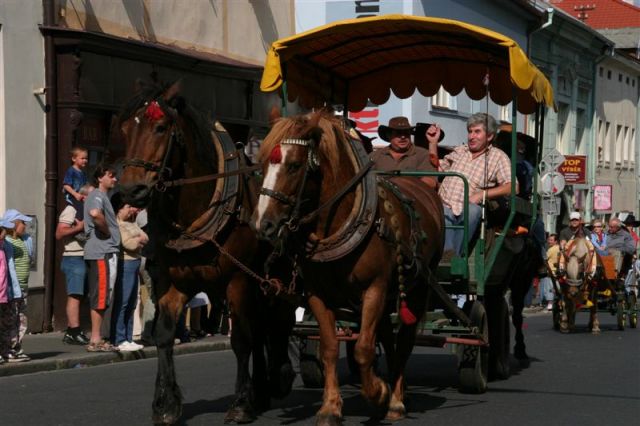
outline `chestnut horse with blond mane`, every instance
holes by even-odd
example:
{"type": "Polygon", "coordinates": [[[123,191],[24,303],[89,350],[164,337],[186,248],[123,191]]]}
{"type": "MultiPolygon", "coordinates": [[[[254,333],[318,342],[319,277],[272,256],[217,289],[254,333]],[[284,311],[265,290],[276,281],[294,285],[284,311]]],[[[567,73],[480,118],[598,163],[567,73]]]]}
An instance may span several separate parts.
{"type": "Polygon", "coordinates": [[[361,144],[351,140],[343,128],[341,119],[323,111],[310,114],[278,119],[261,146],[260,159],[264,173],[263,188],[251,222],[261,238],[284,247],[297,259],[307,302],[319,324],[320,354],[325,374],[323,402],[317,414],[317,424],[334,425],[342,423],[342,405],[336,368],[339,351],[339,341],[336,335],[336,322],[347,309],[353,311],[360,324],[360,331],[355,345],[354,356],[360,371],[363,397],[385,412],[388,419],[399,419],[405,416],[404,396],[405,388],[404,368],[414,345],[418,321],[422,316],[427,305],[428,281],[433,280],[442,251],[444,236],[444,224],[442,204],[436,192],[415,178],[403,177],[377,180],[361,144]],[[373,367],[377,337],[382,342],[389,361],[390,386],[377,376],[373,367]],[[398,306],[401,320],[397,334],[393,335],[390,315],[398,306]]]}

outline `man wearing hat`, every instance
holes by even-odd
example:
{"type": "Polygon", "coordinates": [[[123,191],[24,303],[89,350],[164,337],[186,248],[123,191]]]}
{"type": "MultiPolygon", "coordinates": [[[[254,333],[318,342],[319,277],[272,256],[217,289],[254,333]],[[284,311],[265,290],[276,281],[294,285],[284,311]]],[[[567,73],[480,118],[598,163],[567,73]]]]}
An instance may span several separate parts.
{"type": "Polygon", "coordinates": [[[560,231],[559,236],[560,249],[564,250],[566,243],[571,240],[577,237],[584,237],[590,239],[591,235],[588,229],[584,228],[580,212],[575,211],[570,213],[569,218],[570,219],[569,226],[565,228],[560,231]]]}
{"type": "MultiPolygon", "coordinates": [[[[415,127],[411,125],[408,119],[402,116],[390,118],[388,126],[383,125],[379,126],[378,133],[381,138],[389,143],[389,146],[374,151],[371,156],[375,169],[383,171],[400,170],[432,171],[436,171],[430,160],[429,152],[425,149],[420,147],[416,147],[412,141],[411,136],[415,134],[415,127]]],[[[429,177],[425,176],[420,179],[430,187],[435,189],[437,180],[433,177],[429,177]]]]}

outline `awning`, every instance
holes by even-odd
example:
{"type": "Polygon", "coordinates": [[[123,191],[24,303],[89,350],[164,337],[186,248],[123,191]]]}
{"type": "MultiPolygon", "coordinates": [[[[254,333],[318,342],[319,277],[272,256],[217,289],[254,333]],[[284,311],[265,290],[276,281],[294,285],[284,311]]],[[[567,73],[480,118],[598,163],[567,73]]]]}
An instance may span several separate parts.
{"type": "Polygon", "coordinates": [[[529,61],[526,55],[515,41],[494,31],[454,20],[394,14],[377,17],[338,21],[294,36],[275,41],[268,52],[261,83],[262,91],[275,91],[287,80],[288,99],[307,107],[318,107],[326,103],[345,104],[345,97],[350,111],[358,111],[364,108],[369,100],[375,104],[383,104],[388,100],[392,91],[399,98],[411,97],[416,89],[424,96],[434,96],[441,85],[452,95],[456,95],[464,89],[470,98],[477,100],[486,97],[485,76],[489,75],[489,91],[491,99],[501,106],[511,102],[515,91],[520,113],[533,113],[538,102],[554,107],[553,91],[549,82],[539,69],[529,61]]]}

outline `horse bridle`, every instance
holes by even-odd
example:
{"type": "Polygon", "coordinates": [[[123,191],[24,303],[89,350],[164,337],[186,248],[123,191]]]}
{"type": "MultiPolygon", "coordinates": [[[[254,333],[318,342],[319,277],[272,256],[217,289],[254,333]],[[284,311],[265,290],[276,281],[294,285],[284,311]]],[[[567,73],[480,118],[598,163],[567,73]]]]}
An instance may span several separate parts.
{"type": "MultiPolygon", "coordinates": [[[[318,170],[320,164],[316,151],[315,144],[313,141],[301,139],[286,139],[280,144],[289,144],[309,147],[307,162],[304,176],[301,185],[298,189],[296,197],[290,196],[278,191],[272,190],[264,187],[260,189],[260,194],[273,198],[286,205],[293,206],[292,213],[282,227],[287,227],[290,231],[296,232],[300,225],[309,223],[316,218],[321,211],[332,206],[339,200],[356,184],[366,175],[374,163],[370,161],[366,164],[336,193],[321,205],[311,212],[300,218],[300,209],[303,201],[302,196],[305,185],[309,175],[318,170]]],[[[283,233],[282,229],[277,233],[281,237],[283,233]]]]}
{"type": "MultiPolygon", "coordinates": [[[[184,139],[182,130],[177,125],[177,112],[167,104],[162,97],[159,97],[150,102],[145,102],[146,111],[155,107],[160,109],[163,113],[171,118],[171,133],[167,149],[160,165],[146,160],[135,158],[128,159],[123,161],[122,166],[123,170],[129,167],[138,167],[151,172],[155,172],[156,176],[153,182],[153,189],[163,193],[166,189],[165,181],[172,176],[173,170],[168,165],[169,160],[176,145],[180,146],[184,145],[184,139]]],[[[136,123],[139,123],[139,118],[137,115],[135,118],[136,123]]]]}
{"type": "MultiPolygon", "coordinates": [[[[589,249],[584,258],[580,263],[583,269],[583,279],[571,279],[565,276],[565,280],[568,285],[576,287],[583,287],[588,282],[587,277],[586,271],[591,264],[593,255],[589,249]]],[[[567,246],[561,254],[564,258],[565,264],[568,264],[568,262],[575,249],[575,240],[571,239],[567,244],[567,246]]]]}
{"type": "Polygon", "coordinates": [[[262,187],[259,193],[265,195],[293,208],[285,225],[292,231],[298,230],[299,222],[299,218],[301,207],[303,201],[302,196],[307,181],[311,173],[315,173],[319,167],[319,162],[314,141],[310,139],[285,139],[280,142],[280,145],[294,145],[308,147],[307,160],[302,181],[297,191],[296,196],[285,194],[282,192],[262,187]]]}

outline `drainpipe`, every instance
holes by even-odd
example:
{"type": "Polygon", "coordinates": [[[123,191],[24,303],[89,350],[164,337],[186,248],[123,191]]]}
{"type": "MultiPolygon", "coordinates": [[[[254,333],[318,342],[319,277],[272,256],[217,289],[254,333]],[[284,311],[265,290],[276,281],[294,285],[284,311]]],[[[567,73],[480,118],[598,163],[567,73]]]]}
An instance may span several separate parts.
{"type": "MultiPolygon", "coordinates": [[[[56,216],[56,202],[58,175],[58,156],[57,111],[56,61],[53,35],[46,31],[44,35],[45,60],[46,108],[45,173],[45,224],[44,247],[44,297],[43,332],[52,331],[53,305],[55,266],[55,238],[56,216]]],[[[56,14],[55,0],[43,0],[43,22],[45,27],[50,27],[56,24],[55,20],[56,14]]]]}
{"type": "Polygon", "coordinates": [[[546,9],[547,15],[547,21],[539,27],[535,29],[528,33],[527,38],[527,52],[526,52],[528,57],[530,56],[531,40],[531,36],[535,33],[544,29],[552,25],[553,21],[554,12],[554,8],[550,7],[546,9]]]}
{"type": "Polygon", "coordinates": [[[590,104],[592,110],[590,116],[592,117],[591,124],[591,130],[588,141],[589,145],[587,148],[587,159],[591,159],[587,163],[588,187],[585,199],[585,220],[589,222],[592,220],[593,194],[593,188],[596,183],[596,170],[598,162],[597,143],[597,139],[596,132],[598,131],[597,124],[596,92],[598,71],[598,67],[601,62],[607,58],[615,55],[612,46],[604,46],[605,53],[600,55],[594,60],[594,64],[592,72],[592,87],[590,104]]]}

